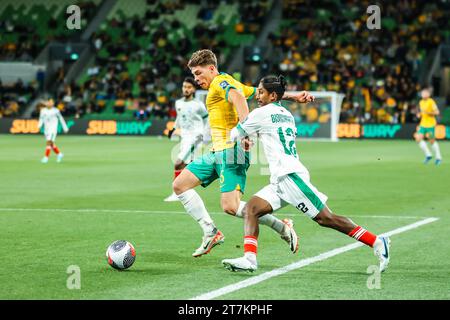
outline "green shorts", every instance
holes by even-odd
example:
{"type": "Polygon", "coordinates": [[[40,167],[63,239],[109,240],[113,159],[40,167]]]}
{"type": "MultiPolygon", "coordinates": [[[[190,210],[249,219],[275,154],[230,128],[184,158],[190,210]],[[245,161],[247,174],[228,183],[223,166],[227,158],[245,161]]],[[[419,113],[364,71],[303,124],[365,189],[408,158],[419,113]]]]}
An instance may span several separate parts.
{"type": "Polygon", "coordinates": [[[418,134],[422,134],[426,137],[430,139],[434,139],[435,137],[435,127],[428,127],[430,128],[419,126],[418,134]]]}
{"type": "Polygon", "coordinates": [[[250,164],[250,157],[249,152],[246,152],[240,147],[236,145],[232,148],[230,148],[219,151],[207,153],[197,158],[186,167],[190,171],[202,182],[201,186],[206,187],[214,181],[219,178],[220,184],[220,192],[228,192],[238,190],[244,193],[246,180],[246,174],[250,164]]]}

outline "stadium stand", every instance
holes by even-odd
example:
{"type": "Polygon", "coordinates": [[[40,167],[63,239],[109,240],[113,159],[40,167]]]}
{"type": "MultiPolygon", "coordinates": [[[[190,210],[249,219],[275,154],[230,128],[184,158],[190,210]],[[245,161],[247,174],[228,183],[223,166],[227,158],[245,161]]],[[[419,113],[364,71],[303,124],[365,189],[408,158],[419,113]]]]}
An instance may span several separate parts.
{"type": "Polygon", "coordinates": [[[334,0],[327,1],[289,0],[284,2],[283,20],[277,34],[271,34],[270,39],[275,49],[272,72],[286,74],[293,90],[326,90],[343,92],[346,96],[341,111],[341,122],[358,123],[372,122],[381,123],[394,123],[415,122],[418,98],[417,94],[420,88],[418,78],[426,55],[450,35],[449,11],[441,7],[446,4],[437,2],[430,3],[412,0],[399,1],[398,3],[390,2],[383,6],[382,29],[369,31],[366,27],[367,16],[365,9],[370,5],[370,1],[334,0]],[[333,14],[342,11],[343,15],[333,14]],[[398,16],[399,9],[403,14],[398,16]]]}
{"type": "MultiPolygon", "coordinates": [[[[36,0],[31,4],[26,0],[2,0],[0,4],[0,61],[5,62],[33,61],[45,46],[51,41],[67,41],[75,34],[66,28],[66,9],[68,5],[74,4],[79,5],[83,13],[80,25],[85,26],[96,13],[96,8],[101,0],[75,2],[70,0],[36,0]]],[[[25,82],[20,79],[15,84],[0,84],[0,117],[12,117],[21,115],[28,105],[37,95],[42,88],[38,74],[36,80],[29,83],[25,82]]]]}
{"type": "Polygon", "coordinates": [[[45,46],[48,42],[53,40],[64,41],[68,40],[74,33],[66,27],[66,7],[73,4],[79,5],[83,13],[81,23],[82,27],[86,26],[95,14],[97,6],[101,0],[87,1],[55,0],[41,0],[33,1],[32,6],[28,0],[2,0],[0,3],[0,61],[30,61],[34,59],[45,46]]]}
{"type": "MultiPolygon", "coordinates": [[[[179,85],[185,76],[190,75],[186,68],[187,60],[192,52],[201,48],[211,48],[218,54],[220,66],[225,65],[228,57],[238,45],[251,43],[261,28],[262,19],[269,11],[271,2],[252,1],[245,3],[210,2],[206,7],[200,5],[199,1],[171,1],[157,2],[140,0],[132,3],[117,2],[99,31],[92,36],[92,42],[96,51],[95,61],[77,82],[71,85],[72,89],[83,97],[76,108],[76,116],[83,116],[94,119],[105,118],[132,118],[137,110],[144,110],[151,117],[173,118],[176,114],[173,109],[174,102],[179,96],[179,85]],[[241,14],[241,10],[255,12],[246,16],[241,14]]],[[[58,97],[61,98],[63,93],[59,92],[58,97]]]]}
{"type": "MultiPolygon", "coordinates": [[[[268,39],[274,48],[268,72],[287,75],[291,90],[338,91],[345,94],[340,120],[349,123],[393,123],[416,122],[419,82],[419,78],[426,70],[425,58],[444,40],[450,40],[449,10],[445,10],[443,1],[425,2],[414,0],[403,0],[396,4],[388,2],[383,8],[382,30],[368,30],[366,26],[368,1],[339,0],[283,0],[283,17],[278,29],[268,39]],[[405,13],[397,18],[398,9],[405,13]]],[[[174,102],[179,96],[179,86],[184,76],[190,75],[186,67],[187,60],[192,52],[200,48],[212,48],[218,56],[220,66],[226,67],[236,49],[243,45],[252,45],[261,30],[273,4],[273,0],[259,1],[220,1],[204,3],[198,0],[179,1],[135,0],[131,2],[118,1],[90,40],[95,54],[80,77],[70,83],[66,82],[63,68],[56,80],[59,85],[54,94],[58,106],[65,116],[92,119],[173,118],[176,114],[173,109],[174,102]]],[[[50,40],[69,41],[75,36],[65,26],[65,8],[73,2],[69,0],[35,0],[31,6],[26,0],[5,0],[0,2],[0,61],[32,61],[50,40]]],[[[36,82],[0,86],[0,116],[18,115],[42,87],[36,82]],[[21,85],[26,88],[16,92],[21,85]]],[[[76,2],[82,9],[82,26],[86,26],[96,13],[102,0],[76,2]]],[[[298,106],[302,119],[313,121],[327,119],[326,108],[311,109],[304,106],[298,106]]],[[[442,121],[450,121],[449,110],[443,110],[442,121]]],[[[32,115],[36,116],[39,110],[34,110],[32,115]]]]}
{"type": "Polygon", "coordinates": [[[19,79],[17,82],[11,85],[4,85],[0,79],[0,118],[7,117],[19,117],[26,107],[29,102],[37,96],[37,84],[38,83],[34,82],[30,84],[25,83],[19,79]]]}

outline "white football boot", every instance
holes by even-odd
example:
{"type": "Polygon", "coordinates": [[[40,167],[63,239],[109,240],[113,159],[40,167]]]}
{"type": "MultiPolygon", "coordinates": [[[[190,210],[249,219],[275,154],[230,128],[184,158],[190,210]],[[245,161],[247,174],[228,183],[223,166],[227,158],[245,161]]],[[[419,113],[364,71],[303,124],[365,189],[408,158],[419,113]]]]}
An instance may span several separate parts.
{"type": "Polygon", "coordinates": [[[243,257],[232,259],[226,259],[222,260],[222,263],[225,268],[231,271],[236,272],[253,272],[257,269],[257,265],[253,263],[248,259],[244,256],[243,257]]]}
{"type": "Polygon", "coordinates": [[[390,241],[389,237],[378,237],[374,245],[374,253],[378,258],[380,262],[380,272],[384,272],[387,268],[389,263],[390,257],[390,241]]]}
{"type": "Polygon", "coordinates": [[[172,194],[164,199],[165,202],[174,202],[181,201],[177,198],[179,197],[174,193],[172,193],[172,194]]]}
{"type": "Polygon", "coordinates": [[[216,228],[214,228],[213,232],[209,234],[204,235],[201,246],[195,250],[195,252],[191,255],[194,257],[198,257],[205,254],[208,254],[211,250],[215,246],[223,243],[225,238],[222,232],[216,228]]]}
{"type": "Polygon", "coordinates": [[[64,157],[63,153],[60,152],[57,156],[57,162],[60,163],[61,162],[63,157],[64,157]]]}
{"type": "Polygon", "coordinates": [[[281,221],[285,224],[284,228],[283,233],[280,237],[287,242],[290,246],[290,250],[295,254],[298,250],[299,246],[299,240],[297,235],[294,229],[294,223],[292,219],[284,219],[281,221]]]}
{"type": "Polygon", "coordinates": [[[48,157],[44,157],[41,159],[41,163],[48,163],[49,158],[48,157]]]}

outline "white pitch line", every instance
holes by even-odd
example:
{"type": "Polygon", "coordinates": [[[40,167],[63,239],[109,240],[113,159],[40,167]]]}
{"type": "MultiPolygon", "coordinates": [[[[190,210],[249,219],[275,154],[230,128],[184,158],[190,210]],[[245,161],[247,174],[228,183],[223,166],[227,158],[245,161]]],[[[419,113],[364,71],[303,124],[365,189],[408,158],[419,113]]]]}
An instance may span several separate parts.
{"type": "MultiPolygon", "coordinates": [[[[117,209],[93,209],[88,208],[76,209],[45,208],[44,208],[0,208],[0,212],[3,211],[27,211],[31,212],[35,211],[42,212],[42,211],[49,212],[67,212],[86,213],[90,212],[107,213],[134,213],[157,214],[188,214],[184,211],[175,211],[153,210],[139,210],[117,209]]],[[[383,219],[422,219],[427,217],[419,216],[388,215],[347,215],[347,217],[353,217],[383,219]]],[[[295,216],[300,217],[307,218],[307,216],[299,213],[277,213],[281,216],[295,216]]],[[[223,215],[226,213],[220,212],[210,212],[211,215],[223,215]]]]}
{"type": "Polygon", "coordinates": [[[87,208],[79,209],[71,209],[51,208],[0,208],[0,211],[27,211],[31,212],[36,211],[43,212],[41,211],[52,212],[70,212],[83,213],[90,212],[111,213],[183,213],[180,211],[164,211],[142,210],[132,210],[110,209],[91,209],[87,208]]]}
{"type": "MultiPolygon", "coordinates": [[[[246,280],[241,281],[197,296],[190,299],[191,300],[210,300],[256,284],[269,279],[300,268],[316,263],[365,245],[360,242],[356,242],[351,244],[325,252],[316,256],[304,259],[286,266],[272,270],[246,280]]],[[[382,236],[390,236],[404,232],[439,220],[438,218],[428,218],[412,224],[392,230],[381,235],[382,236]]]]}

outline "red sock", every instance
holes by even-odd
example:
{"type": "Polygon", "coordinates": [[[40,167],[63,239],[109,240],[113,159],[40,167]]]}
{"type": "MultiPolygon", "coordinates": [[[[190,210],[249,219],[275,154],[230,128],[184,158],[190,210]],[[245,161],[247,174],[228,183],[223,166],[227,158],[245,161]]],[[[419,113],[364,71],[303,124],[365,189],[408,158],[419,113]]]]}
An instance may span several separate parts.
{"type": "Polygon", "coordinates": [[[249,253],[251,253],[255,255],[256,257],[257,251],[257,237],[251,236],[245,236],[244,239],[244,254],[249,253]]]}
{"type": "Polygon", "coordinates": [[[53,146],[53,152],[54,150],[55,154],[59,154],[60,152],[60,151],[56,145],[53,146]]]}
{"type": "Polygon", "coordinates": [[[49,157],[51,151],[51,147],[49,146],[47,146],[45,152],[45,156],[48,157],[49,157]]]}
{"type": "Polygon", "coordinates": [[[182,171],[183,170],[174,170],[174,179],[178,177],[182,171]]]}
{"type": "Polygon", "coordinates": [[[377,236],[373,234],[365,229],[359,226],[358,226],[352,230],[348,235],[353,238],[371,247],[373,247],[374,244],[376,240],[377,236]]]}

